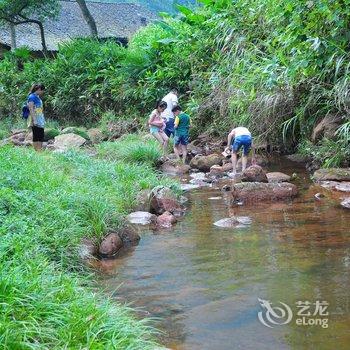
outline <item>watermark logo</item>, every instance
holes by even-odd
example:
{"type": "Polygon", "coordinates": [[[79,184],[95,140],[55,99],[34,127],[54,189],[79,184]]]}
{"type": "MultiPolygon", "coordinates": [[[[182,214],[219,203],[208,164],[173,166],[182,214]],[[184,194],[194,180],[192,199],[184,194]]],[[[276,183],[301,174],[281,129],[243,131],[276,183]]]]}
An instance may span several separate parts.
{"type": "Polygon", "coordinates": [[[288,324],[293,321],[293,317],[295,314],[294,321],[297,326],[320,326],[323,328],[328,328],[328,318],[329,312],[327,311],[329,304],[327,301],[322,301],[318,300],[313,303],[309,301],[298,301],[294,304],[297,310],[293,314],[292,308],[288,305],[280,301],[275,305],[270,301],[258,298],[262,311],[258,311],[258,319],[263,325],[269,328],[274,328],[274,327],[288,324]]]}
{"type": "Polygon", "coordinates": [[[258,313],[258,317],[261,323],[267,327],[272,328],[276,325],[284,325],[290,323],[293,317],[293,313],[290,307],[286,304],[282,302],[278,303],[282,306],[272,306],[272,303],[270,301],[258,298],[259,302],[263,310],[258,313]]]}

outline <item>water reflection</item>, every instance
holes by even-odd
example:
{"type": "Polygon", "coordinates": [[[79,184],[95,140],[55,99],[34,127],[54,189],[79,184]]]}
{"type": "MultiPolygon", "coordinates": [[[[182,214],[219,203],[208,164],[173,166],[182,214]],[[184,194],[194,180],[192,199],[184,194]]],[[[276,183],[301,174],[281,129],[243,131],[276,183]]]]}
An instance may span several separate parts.
{"type": "Polygon", "coordinates": [[[206,188],[195,191],[190,196],[191,209],[184,219],[172,230],[155,235],[151,232],[144,232],[139,246],[116,261],[104,262],[104,268],[109,273],[100,275],[103,288],[112,291],[118,288],[114,295],[118,300],[133,302],[135,306],[142,307],[141,318],[146,314],[160,318],[158,325],[165,332],[160,340],[173,349],[210,350],[249,349],[348,349],[350,345],[350,314],[349,310],[350,264],[350,213],[339,208],[331,196],[319,202],[313,197],[321,188],[309,185],[304,171],[293,164],[283,164],[284,171],[288,173],[298,172],[301,180],[298,185],[302,190],[301,195],[292,202],[277,203],[248,207],[242,206],[228,209],[223,200],[210,200],[222,195],[218,190],[206,188]],[[330,304],[329,328],[298,326],[294,323],[270,329],[260,324],[256,316],[260,309],[258,297],[275,302],[282,301],[293,307],[298,300],[326,300],[330,304]],[[252,219],[252,225],[243,228],[225,229],[214,227],[213,222],[233,215],[248,216],[252,219]]]}

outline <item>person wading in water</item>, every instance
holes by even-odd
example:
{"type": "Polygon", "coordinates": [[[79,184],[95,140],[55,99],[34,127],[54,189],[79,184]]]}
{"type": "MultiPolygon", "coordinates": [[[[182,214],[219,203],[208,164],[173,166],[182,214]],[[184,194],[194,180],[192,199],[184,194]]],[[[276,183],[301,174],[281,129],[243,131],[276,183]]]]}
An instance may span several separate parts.
{"type": "Polygon", "coordinates": [[[229,133],[227,141],[227,146],[225,150],[228,154],[232,150],[232,164],[233,168],[232,173],[228,174],[232,177],[236,176],[237,168],[237,155],[240,149],[243,148],[242,165],[242,173],[246,169],[247,163],[247,158],[251,148],[253,152],[252,159],[252,164],[256,164],[255,157],[255,151],[252,143],[252,139],[251,132],[245,127],[236,127],[229,133]]]}

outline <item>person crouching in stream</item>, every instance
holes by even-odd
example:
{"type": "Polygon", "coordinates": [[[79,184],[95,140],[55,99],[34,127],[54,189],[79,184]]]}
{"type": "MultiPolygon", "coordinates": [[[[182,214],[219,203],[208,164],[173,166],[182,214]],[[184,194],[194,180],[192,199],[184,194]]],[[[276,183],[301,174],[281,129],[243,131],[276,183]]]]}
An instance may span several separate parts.
{"type": "Polygon", "coordinates": [[[164,155],[166,155],[169,138],[168,137],[165,133],[164,131],[165,127],[165,123],[162,117],[162,113],[164,112],[167,107],[167,103],[163,101],[158,101],[155,110],[153,110],[150,116],[148,123],[150,131],[150,132],[157,140],[161,145],[162,146],[164,155]]]}
{"type": "Polygon", "coordinates": [[[182,162],[185,164],[187,156],[187,147],[189,140],[189,130],[191,126],[190,116],[185,113],[183,113],[181,107],[178,105],[171,109],[175,117],[174,128],[175,126],[174,145],[174,151],[179,161],[181,159],[179,154],[182,154],[182,162]]]}
{"type": "Polygon", "coordinates": [[[227,141],[227,146],[225,150],[228,154],[232,150],[232,167],[233,165],[232,173],[228,174],[232,177],[236,176],[237,170],[237,155],[240,149],[243,148],[242,165],[242,171],[243,173],[247,166],[247,161],[248,155],[251,149],[253,153],[252,160],[252,164],[255,164],[255,151],[253,145],[251,133],[247,128],[243,127],[236,127],[229,133],[227,141]]]}

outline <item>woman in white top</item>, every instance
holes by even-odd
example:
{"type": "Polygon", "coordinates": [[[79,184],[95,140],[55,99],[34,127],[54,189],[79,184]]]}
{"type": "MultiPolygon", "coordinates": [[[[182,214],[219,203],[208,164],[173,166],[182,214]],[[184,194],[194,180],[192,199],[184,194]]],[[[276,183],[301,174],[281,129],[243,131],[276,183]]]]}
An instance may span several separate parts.
{"type": "Polygon", "coordinates": [[[250,132],[247,128],[243,127],[236,127],[229,133],[227,142],[227,146],[226,151],[232,150],[232,166],[233,164],[232,176],[236,175],[237,158],[237,154],[243,146],[242,167],[242,173],[246,169],[247,163],[247,157],[250,151],[250,149],[253,148],[253,157],[252,163],[255,164],[255,152],[253,147],[252,146],[252,137],[250,132]]]}

